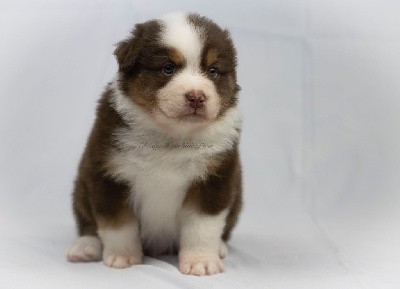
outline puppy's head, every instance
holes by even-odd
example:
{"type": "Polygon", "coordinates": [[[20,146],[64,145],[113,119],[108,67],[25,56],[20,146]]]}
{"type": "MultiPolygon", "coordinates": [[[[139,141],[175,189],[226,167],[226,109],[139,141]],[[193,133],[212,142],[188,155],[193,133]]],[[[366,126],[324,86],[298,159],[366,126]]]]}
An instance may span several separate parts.
{"type": "Polygon", "coordinates": [[[236,52],[228,31],[222,29],[209,19],[195,14],[186,14],[176,13],[168,15],[163,18],[136,25],[132,33],[131,37],[119,43],[115,51],[119,66],[119,77],[120,89],[137,105],[146,111],[157,124],[171,131],[194,131],[211,123],[221,118],[228,109],[236,105],[238,88],[236,81],[236,52]]]}

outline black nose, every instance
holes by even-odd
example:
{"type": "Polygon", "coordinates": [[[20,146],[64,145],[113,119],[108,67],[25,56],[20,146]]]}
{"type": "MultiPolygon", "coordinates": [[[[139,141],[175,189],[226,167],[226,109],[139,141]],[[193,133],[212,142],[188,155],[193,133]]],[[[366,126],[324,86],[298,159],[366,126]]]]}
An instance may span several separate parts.
{"type": "Polygon", "coordinates": [[[204,92],[201,90],[193,90],[185,94],[186,98],[189,102],[189,106],[195,109],[201,108],[204,104],[204,102],[206,99],[204,92]]]}

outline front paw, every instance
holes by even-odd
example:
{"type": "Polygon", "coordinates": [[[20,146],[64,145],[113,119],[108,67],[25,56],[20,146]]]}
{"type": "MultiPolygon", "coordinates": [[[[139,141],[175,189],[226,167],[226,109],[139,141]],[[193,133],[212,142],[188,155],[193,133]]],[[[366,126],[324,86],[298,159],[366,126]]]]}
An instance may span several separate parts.
{"type": "Polygon", "coordinates": [[[129,267],[136,264],[141,264],[142,262],[142,254],[120,254],[112,252],[105,250],[103,254],[103,261],[106,266],[114,268],[121,269],[129,267]]]}
{"type": "Polygon", "coordinates": [[[180,256],[179,269],[181,273],[188,275],[202,276],[207,275],[211,275],[224,272],[224,267],[219,256],[213,255],[196,255],[186,256],[182,255],[184,256],[180,256]]]}

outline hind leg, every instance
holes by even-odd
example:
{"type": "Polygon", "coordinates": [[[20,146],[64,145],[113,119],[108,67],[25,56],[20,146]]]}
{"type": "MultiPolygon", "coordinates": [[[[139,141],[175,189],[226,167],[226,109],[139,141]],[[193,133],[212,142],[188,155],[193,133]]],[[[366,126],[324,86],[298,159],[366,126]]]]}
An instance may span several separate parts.
{"type": "Polygon", "coordinates": [[[102,258],[102,243],[97,234],[97,225],[92,213],[85,184],[84,182],[77,180],[75,183],[75,187],[73,195],[73,209],[77,225],[79,237],[67,248],[66,255],[69,262],[83,262],[100,261],[102,258]]]}
{"type": "Polygon", "coordinates": [[[66,254],[68,261],[73,262],[83,262],[100,261],[102,258],[102,244],[100,239],[96,236],[81,236],[76,239],[70,246],[67,250],[66,254]]]}
{"type": "Polygon", "coordinates": [[[74,211],[80,237],[72,244],[67,253],[67,258],[71,261],[79,262],[86,261],[95,261],[103,259],[104,264],[110,267],[117,268],[125,268],[142,262],[142,246],[140,238],[139,227],[136,217],[132,209],[128,199],[129,195],[129,188],[125,185],[116,182],[112,179],[101,176],[95,179],[91,179],[90,189],[88,191],[84,181],[77,181],[75,185],[74,198],[74,211]]]}

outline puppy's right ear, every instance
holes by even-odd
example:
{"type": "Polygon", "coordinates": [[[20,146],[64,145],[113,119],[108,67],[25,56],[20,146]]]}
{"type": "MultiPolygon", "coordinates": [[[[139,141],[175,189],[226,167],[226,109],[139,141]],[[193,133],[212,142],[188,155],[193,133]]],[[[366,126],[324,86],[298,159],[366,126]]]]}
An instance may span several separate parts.
{"type": "Polygon", "coordinates": [[[133,69],[143,45],[143,27],[140,23],[131,31],[132,36],[116,44],[116,48],[114,54],[118,62],[119,67],[119,71],[124,73],[128,72],[133,69]]]}

